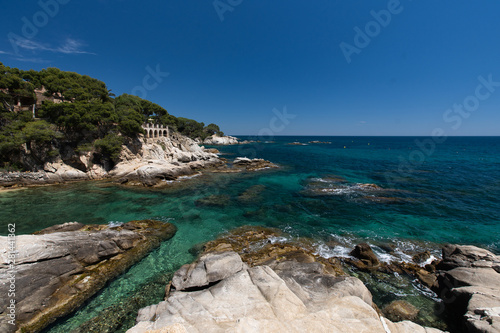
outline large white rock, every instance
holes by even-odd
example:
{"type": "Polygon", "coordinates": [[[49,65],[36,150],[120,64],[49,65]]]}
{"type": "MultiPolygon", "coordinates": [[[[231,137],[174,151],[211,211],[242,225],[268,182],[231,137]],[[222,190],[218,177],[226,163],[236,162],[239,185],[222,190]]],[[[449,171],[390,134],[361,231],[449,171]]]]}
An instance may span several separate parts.
{"type": "Polygon", "coordinates": [[[213,136],[206,138],[203,142],[204,144],[211,145],[227,145],[238,144],[238,140],[236,137],[228,136],[222,136],[213,135],[213,136]]]}
{"type": "MultiPolygon", "coordinates": [[[[268,266],[244,267],[218,283],[204,289],[190,292],[182,291],[172,291],[167,300],[140,310],[137,325],[127,331],[128,333],[161,332],[191,332],[196,333],[227,332],[264,333],[268,332],[299,333],[331,332],[354,333],[363,332],[398,333],[415,332],[432,333],[441,331],[425,328],[410,322],[393,323],[379,316],[371,305],[371,295],[365,286],[358,279],[351,277],[338,277],[318,272],[317,263],[307,264],[283,262],[277,265],[276,271],[268,266]]],[[[205,256],[193,264],[184,267],[178,276],[186,276],[186,271],[205,270],[207,261],[218,259],[213,256],[205,256]]],[[[220,259],[224,262],[238,261],[226,252],[220,259]]]]}

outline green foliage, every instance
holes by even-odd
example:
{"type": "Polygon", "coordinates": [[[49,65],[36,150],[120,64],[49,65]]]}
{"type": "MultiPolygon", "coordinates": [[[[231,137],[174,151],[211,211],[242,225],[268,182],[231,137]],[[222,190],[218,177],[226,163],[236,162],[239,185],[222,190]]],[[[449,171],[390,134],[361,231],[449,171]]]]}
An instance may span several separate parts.
{"type": "Polygon", "coordinates": [[[208,125],[207,125],[204,130],[206,132],[210,135],[212,135],[216,134],[220,136],[224,136],[224,134],[220,129],[218,125],[212,123],[208,125]]]}
{"type": "Polygon", "coordinates": [[[104,137],[95,141],[94,146],[104,155],[109,157],[113,160],[115,160],[119,157],[122,147],[123,142],[123,138],[115,133],[109,133],[104,137]]]}
{"type": "Polygon", "coordinates": [[[43,120],[41,121],[33,121],[26,124],[22,131],[22,134],[25,142],[30,142],[32,141],[38,143],[44,143],[49,142],[56,138],[60,138],[63,136],[55,130],[55,126],[43,120]]]}
{"type": "Polygon", "coordinates": [[[97,135],[101,132],[105,132],[111,128],[118,119],[118,117],[111,102],[103,102],[99,100],[93,100],[88,102],[78,101],[71,103],[56,103],[45,101],[39,109],[39,115],[52,123],[56,124],[60,128],[67,133],[71,132],[75,133],[82,132],[87,132],[93,135],[97,135]]]}
{"type": "Polygon", "coordinates": [[[76,152],[81,153],[85,153],[93,150],[94,148],[94,144],[92,143],[81,143],[75,150],[76,152]]]}
{"type": "Polygon", "coordinates": [[[115,159],[119,156],[122,144],[126,137],[133,137],[144,132],[141,125],[146,122],[151,122],[166,125],[173,131],[178,131],[187,137],[204,139],[210,135],[222,133],[216,124],[205,125],[192,119],[173,116],[159,105],[132,95],[124,94],[114,98],[103,82],[85,75],[62,71],[56,68],[49,68],[38,71],[30,70],[26,71],[8,67],[0,63],[0,166],[12,166],[13,157],[20,155],[22,145],[27,144],[29,149],[33,143],[53,155],[59,152],[53,147],[59,147],[61,142],[72,147],[78,152],[86,152],[95,148],[106,158],[115,159]],[[36,103],[35,89],[46,89],[45,96],[50,98],[42,103],[36,103]],[[44,120],[34,120],[31,105],[36,104],[36,115],[44,120]],[[20,103],[24,108],[16,107],[20,103]]]}

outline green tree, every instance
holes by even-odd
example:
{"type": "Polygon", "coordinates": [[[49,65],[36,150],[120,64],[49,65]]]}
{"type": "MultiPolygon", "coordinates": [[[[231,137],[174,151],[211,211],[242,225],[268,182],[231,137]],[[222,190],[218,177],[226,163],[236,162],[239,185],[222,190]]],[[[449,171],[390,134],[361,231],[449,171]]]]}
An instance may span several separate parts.
{"type": "Polygon", "coordinates": [[[122,149],[123,137],[122,137],[115,133],[110,133],[101,139],[96,140],[94,144],[97,149],[105,156],[110,158],[113,160],[117,160],[119,156],[122,149]]]}

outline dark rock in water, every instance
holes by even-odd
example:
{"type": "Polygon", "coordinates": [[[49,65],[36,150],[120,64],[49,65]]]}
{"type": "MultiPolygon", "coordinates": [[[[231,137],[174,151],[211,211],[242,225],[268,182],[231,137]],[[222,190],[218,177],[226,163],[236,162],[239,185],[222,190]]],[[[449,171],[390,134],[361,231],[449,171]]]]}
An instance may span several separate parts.
{"type": "Polygon", "coordinates": [[[262,265],[263,264],[269,265],[286,260],[294,261],[304,263],[316,262],[321,264],[323,268],[323,272],[337,276],[346,275],[339,260],[335,258],[326,259],[315,254],[315,248],[312,246],[313,242],[309,242],[305,239],[299,242],[287,241],[280,230],[269,228],[248,226],[244,226],[236,229],[229,233],[205,244],[205,252],[236,251],[242,258],[243,262],[250,266],[262,265]],[[278,241],[281,237],[282,241],[278,241]]]}
{"type": "Polygon", "coordinates": [[[416,271],[416,275],[420,282],[424,285],[431,289],[434,289],[437,285],[437,278],[435,274],[426,270],[421,269],[421,270],[416,271]]]}
{"type": "Polygon", "coordinates": [[[204,151],[210,153],[216,154],[220,154],[220,151],[218,149],[212,148],[205,148],[204,151]]]}
{"type": "Polygon", "coordinates": [[[391,303],[385,307],[382,311],[387,318],[392,321],[396,322],[406,320],[415,320],[419,312],[417,308],[411,304],[405,301],[400,300],[396,300],[391,303]]]}
{"type": "Polygon", "coordinates": [[[231,198],[230,196],[226,195],[212,195],[202,198],[201,198],[195,201],[196,206],[205,206],[220,207],[224,207],[230,204],[231,198]]]}
{"type": "Polygon", "coordinates": [[[357,245],[356,245],[353,251],[351,251],[350,255],[358,259],[368,268],[374,268],[380,266],[380,263],[377,257],[368,243],[362,243],[357,245]]]}
{"type": "MultiPolygon", "coordinates": [[[[161,301],[164,297],[157,291],[162,290],[172,276],[171,274],[167,274],[151,279],[139,287],[132,294],[135,296],[127,297],[126,301],[116,304],[102,310],[99,315],[85,322],[78,327],[71,331],[71,333],[85,333],[94,332],[105,333],[124,332],[127,328],[132,327],[135,323],[135,318],[130,316],[131,313],[137,313],[138,310],[153,303],[161,301]]],[[[48,332],[51,331],[49,326],[48,332]]]]}
{"type": "Polygon", "coordinates": [[[204,245],[203,243],[200,243],[193,245],[188,251],[190,254],[196,257],[203,251],[204,245]]]}
{"type": "Polygon", "coordinates": [[[412,261],[419,264],[423,263],[429,259],[431,257],[431,253],[429,251],[426,251],[416,254],[412,257],[412,261]]]}
{"type": "Polygon", "coordinates": [[[410,200],[398,197],[394,197],[374,196],[363,196],[362,199],[367,201],[372,202],[383,204],[400,204],[408,202],[410,200]]]}
{"type": "Polygon", "coordinates": [[[260,196],[261,193],[265,191],[266,187],[263,185],[254,185],[249,188],[239,195],[237,199],[240,203],[247,204],[255,203],[259,202],[262,198],[260,196]]]}
{"type": "Polygon", "coordinates": [[[256,171],[264,169],[273,168],[277,168],[279,167],[275,164],[269,161],[263,159],[259,159],[257,158],[251,159],[243,157],[237,157],[233,162],[233,166],[237,168],[243,168],[247,170],[248,171],[256,171]]]}
{"type": "Polygon", "coordinates": [[[249,218],[265,218],[267,215],[268,211],[269,211],[267,207],[262,207],[256,210],[245,211],[243,214],[244,217],[249,218]]]}
{"type": "Polygon", "coordinates": [[[478,332],[487,333],[500,332],[500,256],[495,255],[489,251],[473,246],[448,245],[443,248],[443,259],[437,266],[438,272],[436,292],[444,299],[447,309],[456,314],[464,314],[463,319],[468,332],[478,332]]]}
{"type": "MultiPolygon", "coordinates": [[[[125,271],[163,241],[173,236],[176,231],[175,225],[151,220],[129,222],[118,227],[110,228],[106,225],[93,225],[83,226],[75,224],[67,224],[48,228],[37,235],[21,235],[16,237],[16,246],[18,253],[16,260],[16,315],[17,330],[27,332],[38,332],[58,318],[71,313],[105,285],[109,281],[125,271]],[[66,230],[75,228],[79,230],[59,232],[56,230],[66,230]]],[[[6,311],[9,299],[3,296],[0,300],[0,332],[14,332],[16,327],[7,323],[6,311]]],[[[9,266],[5,256],[0,265],[0,294],[8,295],[8,274],[9,266]]],[[[7,249],[8,237],[0,237],[0,248],[7,249]]]]}
{"type": "Polygon", "coordinates": [[[388,243],[380,243],[376,245],[381,248],[383,250],[388,253],[393,253],[396,247],[394,244],[388,243]]]}

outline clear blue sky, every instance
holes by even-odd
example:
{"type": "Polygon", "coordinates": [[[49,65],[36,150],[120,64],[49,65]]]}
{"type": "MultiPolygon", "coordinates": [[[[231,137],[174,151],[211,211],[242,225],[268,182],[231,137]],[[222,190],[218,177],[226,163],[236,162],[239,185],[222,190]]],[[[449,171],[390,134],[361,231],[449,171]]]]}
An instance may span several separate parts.
{"type": "Polygon", "coordinates": [[[218,11],[213,1],[117,0],[79,1],[73,0],[3,1],[0,24],[0,60],[7,66],[39,70],[50,66],[89,75],[104,81],[115,94],[138,92],[148,74],[147,67],[170,73],[157,84],[150,78],[146,98],[165,107],[171,114],[219,124],[226,133],[255,135],[269,126],[274,117],[273,108],[297,115],[285,126],[274,120],[274,135],[431,135],[433,128],[442,128],[447,135],[500,135],[500,87],[489,87],[494,91],[484,98],[488,90],[480,89],[482,100],[472,98],[479,83],[478,75],[500,83],[500,2],[496,0],[471,1],[467,0],[403,0],[377,1],[217,0],[218,11]],[[369,45],[358,44],[357,53],[351,53],[349,64],[340,45],[356,47],[354,27],[365,31],[367,24],[371,35],[369,45]],[[467,118],[455,112],[446,114],[446,109],[468,100],[473,111],[467,118]],[[376,23],[371,11],[379,12],[390,8],[390,22],[376,23]],[[59,9],[52,5],[57,1],[59,9]],[[13,39],[16,47],[8,40],[13,39]]]}

